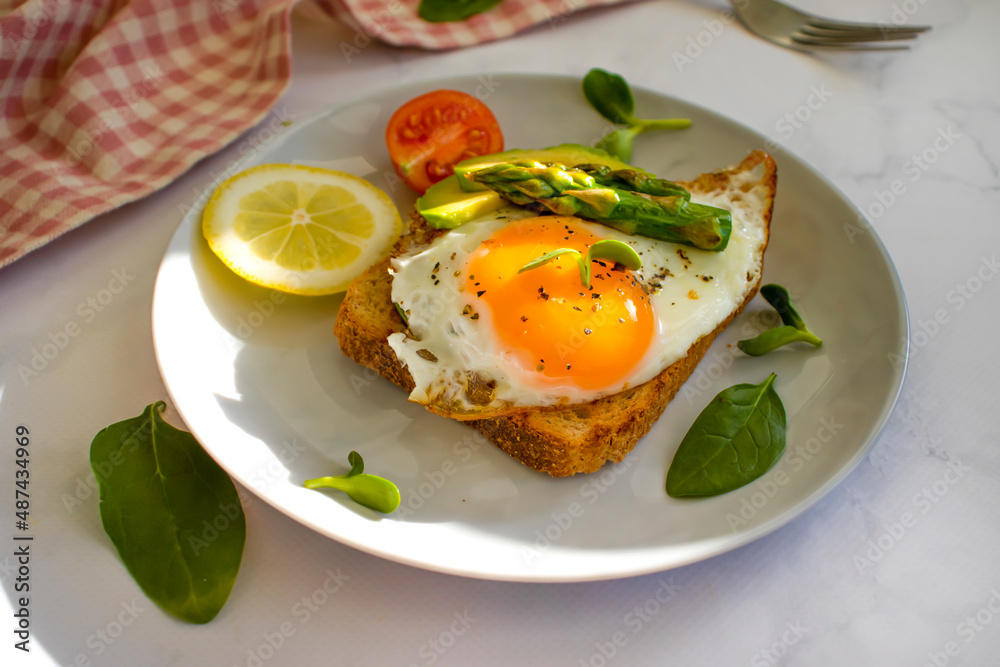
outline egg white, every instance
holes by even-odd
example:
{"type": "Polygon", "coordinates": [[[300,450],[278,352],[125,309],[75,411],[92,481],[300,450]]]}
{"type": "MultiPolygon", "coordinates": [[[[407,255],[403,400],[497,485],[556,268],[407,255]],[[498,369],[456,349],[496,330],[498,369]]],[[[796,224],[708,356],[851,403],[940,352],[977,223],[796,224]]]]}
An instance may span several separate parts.
{"type": "Polygon", "coordinates": [[[612,385],[588,391],[568,382],[542,388],[532,381],[535,372],[522,370],[495,334],[488,308],[465,289],[466,267],[470,253],[513,218],[534,215],[520,208],[506,208],[465,224],[392,261],[392,300],[403,308],[408,320],[408,333],[390,334],[387,341],[416,383],[409,400],[443,408],[442,412],[473,414],[490,410],[585,403],[648,381],[682,357],[697,340],[710,333],[736,309],[759,278],[767,236],[764,194],[749,188],[745,193],[741,185],[754,179],[748,173],[732,179],[726,188],[707,195],[692,193],[692,201],[731,210],[734,229],[724,252],[708,252],[685,246],[622,233],[600,224],[579,221],[598,237],[626,241],[640,254],[644,264],[635,274],[648,293],[656,321],[653,338],[644,356],[626,377],[612,385]],[[493,401],[487,405],[472,401],[465,390],[471,377],[495,382],[493,401]],[[480,314],[477,320],[469,318],[467,305],[480,314]]]}

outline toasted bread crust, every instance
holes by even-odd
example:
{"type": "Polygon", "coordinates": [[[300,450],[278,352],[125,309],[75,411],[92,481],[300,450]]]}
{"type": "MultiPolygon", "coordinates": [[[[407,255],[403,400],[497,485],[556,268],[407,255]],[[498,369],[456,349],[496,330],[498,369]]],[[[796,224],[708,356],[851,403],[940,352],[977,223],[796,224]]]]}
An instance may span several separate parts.
{"type": "MultiPolygon", "coordinates": [[[[620,462],[652,426],[706,353],[716,336],[725,329],[758,292],[759,274],[743,301],[714,331],[695,342],[683,357],[646,383],[588,403],[563,407],[535,408],[495,417],[465,421],[512,457],[532,468],[558,477],[597,471],[608,461],[620,462]]],[[[415,388],[412,378],[387,342],[389,334],[404,331],[405,325],[392,304],[389,258],[372,266],[350,284],[333,330],[345,355],[370,368],[408,392],[415,388]]],[[[764,171],[758,185],[765,187],[768,194],[764,223],[769,231],[776,180],[776,164],[766,153],[755,151],[736,167],[702,176],[684,185],[694,192],[711,192],[724,186],[732,176],[762,166],[764,171]]],[[[442,232],[431,229],[416,215],[410,230],[395,246],[393,256],[401,254],[411,247],[427,243],[442,232]]]]}

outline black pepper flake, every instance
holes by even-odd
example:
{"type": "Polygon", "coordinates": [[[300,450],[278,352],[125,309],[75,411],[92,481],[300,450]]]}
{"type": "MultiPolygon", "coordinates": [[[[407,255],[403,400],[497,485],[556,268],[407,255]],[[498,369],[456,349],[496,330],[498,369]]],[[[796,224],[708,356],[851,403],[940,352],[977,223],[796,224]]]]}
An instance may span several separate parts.
{"type": "Polygon", "coordinates": [[[483,294],[485,294],[485,290],[482,290],[477,292],[477,297],[482,297],[483,294]]]}
{"type": "Polygon", "coordinates": [[[547,301],[550,297],[550,295],[544,292],[543,292],[540,294],[540,298],[547,301]]]}
{"type": "Polygon", "coordinates": [[[440,283],[440,280],[435,280],[433,284],[436,286],[440,283]]]}
{"type": "Polygon", "coordinates": [[[577,306],[573,306],[573,309],[577,311],[582,312],[582,309],[577,306]]]}
{"type": "Polygon", "coordinates": [[[470,305],[466,305],[463,309],[462,314],[464,315],[468,315],[472,313],[472,306],[470,305]]]}
{"type": "Polygon", "coordinates": [[[437,271],[440,267],[440,262],[437,262],[434,266],[432,270],[435,271],[437,271]]]}
{"type": "Polygon", "coordinates": [[[625,322],[626,321],[622,318],[618,318],[619,323],[624,324],[625,322]]]}
{"type": "Polygon", "coordinates": [[[529,319],[525,316],[523,314],[520,318],[521,321],[523,322],[527,322],[528,320],[529,319]]]}
{"type": "Polygon", "coordinates": [[[588,328],[584,328],[583,332],[584,332],[585,335],[588,335],[592,333],[592,330],[588,328]]]}
{"type": "Polygon", "coordinates": [[[436,274],[434,273],[433,272],[430,276],[431,279],[434,280],[436,279],[436,274]]]}
{"type": "Polygon", "coordinates": [[[714,279],[714,277],[712,276],[701,276],[701,278],[704,282],[708,282],[714,279]]]}
{"type": "Polygon", "coordinates": [[[470,280],[474,280],[474,278],[475,278],[473,274],[470,274],[469,279],[470,280]]]}
{"type": "Polygon", "coordinates": [[[599,299],[601,298],[601,294],[599,293],[595,293],[591,294],[591,296],[592,299],[599,299]]]}
{"type": "Polygon", "coordinates": [[[473,320],[478,320],[479,318],[479,313],[473,313],[470,319],[473,320]]]}
{"type": "Polygon", "coordinates": [[[571,368],[571,364],[567,364],[566,366],[566,370],[570,370],[571,368]]]}

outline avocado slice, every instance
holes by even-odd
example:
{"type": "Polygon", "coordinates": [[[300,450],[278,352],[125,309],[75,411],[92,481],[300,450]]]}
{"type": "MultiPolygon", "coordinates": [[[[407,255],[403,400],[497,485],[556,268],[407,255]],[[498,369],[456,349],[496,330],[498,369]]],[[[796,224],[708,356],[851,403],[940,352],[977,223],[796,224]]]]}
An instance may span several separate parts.
{"type": "Polygon", "coordinates": [[[505,200],[492,190],[485,189],[474,192],[467,192],[462,189],[456,176],[452,175],[432,185],[416,203],[416,211],[425,218],[429,225],[438,229],[452,229],[472,219],[494,212],[506,204],[505,200]]]}
{"type": "Polygon", "coordinates": [[[510,161],[529,159],[544,163],[557,163],[570,167],[582,164],[598,164],[607,166],[613,169],[636,169],[635,167],[613,157],[602,149],[571,143],[540,149],[513,149],[498,153],[471,158],[457,164],[454,169],[455,175],[462,190],[466,192],[475,192],[485,190],[485,187],[471,181],[466,176],[469,172],[496,164],[510,161]]]}
{"type": "Polygon", "coordinates": [[[542,149],[513,149],[498,153],[472,158],[456,165],[454,174],[431,186],[416,203],[416,211],[424,217],[431,226],[440,229],[451,229],[473,219],[496,211],[507,203],[499,194],[466,178],[465,174],[494,164],[526,159],[569,166],[584,164],[600,164],[616,169],[629,169],[642,171],[611,156],[604,150],[577,144],[568,143],[542,149]]]}

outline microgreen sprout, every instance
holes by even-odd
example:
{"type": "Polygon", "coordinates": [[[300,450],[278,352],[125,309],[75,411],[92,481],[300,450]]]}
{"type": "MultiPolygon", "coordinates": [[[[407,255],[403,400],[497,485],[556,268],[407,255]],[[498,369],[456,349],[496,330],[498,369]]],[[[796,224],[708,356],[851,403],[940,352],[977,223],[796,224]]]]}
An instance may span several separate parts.
{"type": "Polygon", "coordinates": [[[359,504],[384,514],[392,513],[400,505],[400,493],[398,487],[390,481],[381,477],[364,473],[364,463],[361,455],[352,450],[347,458],[352,468],[347,474],[340,476],[330,476],[307,480],[303,484],[308,489],[330,488],[342,491],[359,504]]]}
{"type": "Polygon", "coordinates": [[[629,84],[620,76],[595,67],[583,78],[583,92],[590,104],[605,118],[613,123],[627,126],[607,134],[596,146],[627,163],[631,160],[633,141],[638,134],[650,130],[658,129],[667,130],[683,129],[691,126],[691,120],[682,118],[660,119],[639,119],[634,114],[634,100],[629,84]]]}
{"type": "Polygon", "coordinates": [[[780,285],[774,284],[761,286],[760,293],[764,298],[778,313],[784,325],[764,331],[753,339],[738,341],[737,346],[743,352],[751,356],[760,356],[792,342],[806,342],[816,347],[822,346],[823,341],[808,330],[804,321],[792,305],[787,289],[780,285]]]}
{"type": "Polygon", "coordinates": [[[533,260],[521,268],[517,273],[522,273],[539,267],[563,255],[572,255],[577,260],[582,284],[589,290],[591,286],[591,265],[594,260],[606,259],[622,265],[631,270],[638,270],[642,265],[641,257],[630,245],[622,241],[610,239],[606,239],[597,242],[592,245],[585,256],[577,250],[570,248],[559,248],[549,252],[533,260]]]}
{"type": "Polygon", "coordinates": [[[393,304],[404,324],[408,326],[408,319],[403,308],[399,303],[393,302],[393,304]]]}

